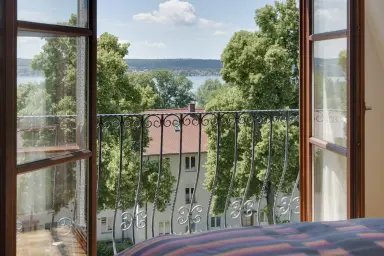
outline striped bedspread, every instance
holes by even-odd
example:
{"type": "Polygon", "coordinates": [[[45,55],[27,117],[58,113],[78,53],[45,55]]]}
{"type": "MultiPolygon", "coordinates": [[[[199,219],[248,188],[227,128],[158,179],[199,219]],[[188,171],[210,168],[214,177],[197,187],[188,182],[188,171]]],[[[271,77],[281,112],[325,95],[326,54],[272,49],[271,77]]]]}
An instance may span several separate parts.
{"type": "Polygon", "coordinates": [[[211,255],[226,256],[259,255],[295,255],[299,256],[310,255],[362,255],[367,256],[376,255],[380,255],[384,256],[384,219],[357,219],[348,221],[313,223],[305,223],[289,224],[274,226],[267,226],[226,229],[181,236],[175,235],[167,235],[154,238],[139,244],[117,255],[127,256],[137,255],[144,256],[161,255],[174,256],[178,255],[189,256],[211,255]]]}

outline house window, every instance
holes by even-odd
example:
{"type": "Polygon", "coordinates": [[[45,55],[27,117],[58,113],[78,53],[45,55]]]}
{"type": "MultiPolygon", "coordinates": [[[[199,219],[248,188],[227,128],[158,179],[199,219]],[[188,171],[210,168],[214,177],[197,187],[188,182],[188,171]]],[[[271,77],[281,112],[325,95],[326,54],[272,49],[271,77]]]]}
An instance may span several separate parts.
{"type": "MultiPolygon", "coordinates": [[[[194,188],[185,188],[186,204],[190,204],[193,196],[194,190],[194,188]]],[[[196,197],[194,200],[194,203],[196,203],[196,197]]]]}
{"type": "Polygon", "coordinates": [[[193,170],[191,171],[195,170],[196,166],[196,160],[195,156],[187,156],[189,157],[185,157],[185,169],[188,170],[193,170]]]}
{"type": "Polygon", "coordinates": [[[113,217],[102,217],[101,220],[101,232],[104,233],[111,232],[113,229],[113,217]]]}
{"type": "Polygon", "coordinates": [[[211,228],[220,228],[221,224],[221,216],[215,216],[211,217],[211,228]]]}
{"type": "Polygon", "coordinates": [[[159,235],[164,235],[169,234],[170,226],[170,222],[168,221],[160,221],[159,224],[159,235]]]}

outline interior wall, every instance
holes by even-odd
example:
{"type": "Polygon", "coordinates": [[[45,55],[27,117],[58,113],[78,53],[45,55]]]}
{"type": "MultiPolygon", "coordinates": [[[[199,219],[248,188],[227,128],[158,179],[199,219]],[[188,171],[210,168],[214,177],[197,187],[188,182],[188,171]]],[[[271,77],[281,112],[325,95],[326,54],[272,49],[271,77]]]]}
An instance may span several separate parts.
{"type": "Polygon", "coordinates": [[[384,17],[384,0],[365,0],[365,97],[366,105],[372,107],[372,110],[366,111],[365,158],[365,195],[366,207],[365,209],[366,217],[384,217],[384,202],[383,198],[384,194],[384,104],[384,17]]]}

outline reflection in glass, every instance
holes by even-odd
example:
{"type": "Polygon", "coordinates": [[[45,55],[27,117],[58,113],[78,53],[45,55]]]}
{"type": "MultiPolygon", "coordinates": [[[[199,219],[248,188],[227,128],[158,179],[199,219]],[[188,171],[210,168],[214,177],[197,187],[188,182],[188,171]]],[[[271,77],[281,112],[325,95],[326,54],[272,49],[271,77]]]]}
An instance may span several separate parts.
{"type": "Polygon", "coordinates": [[[78,161],[78,162],[60,165],[25,174],[19,175],[17,179],[17,255],[86,255],[86,233],[86,216],[87,210],[85,196],[87,166],[86,161],[78,161]]]}
{"type": "Polygon", "coordinates": [[[347,219],[347,164],[346,157],[342,156],[326,150],[313,146],[313,186],[314,194],[313,192],[314,208],[313,212],[314,221],[332,221],[347,219]]]}
{"type": "Polygon", "coordinates": [[[313,34],[335,31],[340,30],[347,29],[347,0],[314,0],[313,9],[313,34]]]}
{"type": "Polygon", "coordinates": [[[79,150],[85,148],[86,100],[86,83],[85,38],[48,37],[43,39],[31,37],[18,37],[17,88],[17,111],[18,119],[17,128],[18,164],[39,160],[79,150]]]}
{"type": "Polygon", "coordinates": [[[347,142],[346,138],[347,110],[347,85],[346,81],[347,65],[347,39],[339,39],[314,42],[313,77],[313,101],[314,105],[313,122],[313,133],[315,137],[330,142],[346,147],[347,142]]]}
{"type": "Polygon", "coordinates": [[[83,28],[87,27],[87,16],[88,0],[22,0],[18,0],[18,5],[17,16],[18,20],[50,24],[54,24],[70,26],[82,27],[83,28]],[[71,17],[70,23],[67,21],[71,17]]]}

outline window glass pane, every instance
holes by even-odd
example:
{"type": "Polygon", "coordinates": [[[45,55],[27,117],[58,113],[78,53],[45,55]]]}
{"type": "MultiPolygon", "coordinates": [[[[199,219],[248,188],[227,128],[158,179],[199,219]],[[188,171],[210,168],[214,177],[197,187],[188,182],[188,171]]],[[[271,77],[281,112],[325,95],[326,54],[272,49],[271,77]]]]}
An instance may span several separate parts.
{"type": "Polygon", "coordinates": [[[315,137],[330,142],[346,147],[347,121],[347,84],[346,80],[347,66],[347,58],[346,54],[347,44],[347,39],[337,39],[333,40],[314,42],[313,77],[313,102],[314,106],[313,121],[313,133],[315,137]]]}
{"type": "Polygon", "coordinates": [[[163,230],[164,234],[169,234],[170,230],[170,222],[169,221],[165,221],[164,224],[164,232],[163,230]]]}
{"type": "Polygon", "coordinates": [[[107,229],[108,231],[112,231],[113,229],[113,217],[108,217],[108,225],[107,229]]]}
{"type": "Polygon", "coordinates": [[[347,29],[347,0],[314,0],[313,9],[313,33],[321,33],[347,29]]]}
{"type": "Polygon", "coordinates": [[[195,166],[195,157],[191,157],[191,168],[194,168],[195,166]]]}
{"type": "Polygon", "coordinates": [[[27,37],[18,37],[17,60],[17,111],[18,119],[17,128],[18,164],[44,159],[83,149],[86,147],[86,83],[86,38],[49,37],[45,38],[27,37]]]}
{"type": "Polygon", "coordinates": [[[217,217],[216,218],[216,223],[217,227],[220,227],[221,225],[221,217],[219,216],[217,217]]]}
{"type": "Polygon", "coordinates": [[[102,217],[101,220],[101,232],[106,232],[107,228],[107,219],[106,217],[102,217]]]}
{"type": "Polygon", "coordinates": [[[50,24],[58,24],[72,26],[83,27],[87,27],[87,4],[89,0],[22,0],[18,0],[18,8],[17,15],[19,20],[43,23],[50,24]]]}
{"type": "Polygon", "coordinates": [[[85,255],[86,249],[86,230],[87,210],[86,199],[87,161],[80,161],[76,162],[60,165],[20,175],[17,178],[17,247],[18,255],[73,255],[78,254],[85,255]]]}
{"type": "Polygon", "coordinates": [[[325,221],[342,220],[347,218],[347,164],[346,157],[342,156],[326,150],[321,149],[313,145],[313,174],[314,216],[314,221],[325,221]]]}
{"type": "Polygon", "coordinates": [[[211,217],[211,227],[215,227],[215,217],[211,217]]]}
{"type": "Polygon", "coordinates": [[[189,163],[189,159],[190,161],[189,157],[185,157],[185,168],[188,169],[189,169],[190,164],[189,163]]]}

